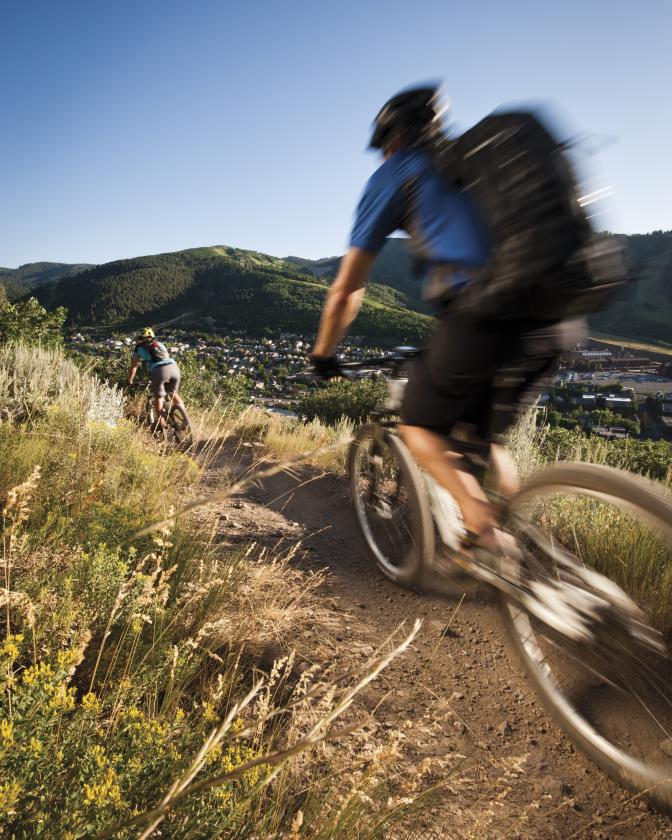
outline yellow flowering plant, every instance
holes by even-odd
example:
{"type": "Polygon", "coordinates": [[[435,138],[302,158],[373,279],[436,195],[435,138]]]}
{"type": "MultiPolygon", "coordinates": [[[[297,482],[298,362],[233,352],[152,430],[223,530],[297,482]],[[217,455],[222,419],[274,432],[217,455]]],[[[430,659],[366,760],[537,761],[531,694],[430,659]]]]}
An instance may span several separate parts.
{"type": "Polygon", "coordinates": [[[119,840],[151,835],[152,812],[169,798],[172,806],[160,814],[162,836],[187,839],[216,837],[249,840],[268,836],[336,840],[373,838],[368,811],[340,828],[340,813],[350,814],[331,793],[338,777],[321,748],[315,760],[268,764],[265,758],[308,730],[329,705],[310,710],[305,691],[291,710],[274,710],[275,695],[269,687],[263,704],[237,709],[254,678],[241,653],[243,641],[271,632],[255,618],[254,598],[268,598],[274,615],[305,597],[306,587],[263,552],[225,550],[214,541],[212,526],[182,522],[140,539],[135,532],[152,522],[170,520],[172,509],[194,490],[201,466],[187,454],[162,452],[129,422],[115,416],[115,426],[90,418],[91,404],[124,400],[101,382],[89,380],[60,355],[0,347],[0,384],[21,380],[29,401],[40,400],[39,410],[0,423],[0,507],[3,548],[0,612],[0,836],[41,840],[113,837],[119,840]],[[128,824],[150,814],[140,827],[128,824]]]}
{"type": "MultiPolygon", "coordinates": [[[[132,702],[115,709],[113,691],[102,697],[90,691],[77,696],[77,689],[70,684],[70,671],[79,651],[63,651],[53,664],[42,662],[26,667],[9,693],[5,684],[0,703],[0,778],[5,780],[0,787],[0,831],[23,832],[34,838],[61,836],[87,838],[113,821],[132,816],[157,802],[186,757],[193,754],[207,737],[213,723],[204,716],[202,707],[194,706],[190,712],[180,708],[167,717],[154,715],[132,702]]],[[[236,780],[185,803],[170,816],[165,825],[183,823],[195,808],[200,818],[224,826],[235,809],[236,803],[254,788],[264,771],[256,766],[236,780]]],[[[258,755],[251,746],[235,742],[214,748],[206,763],[208,773],[221,776],[258,755]]]]}

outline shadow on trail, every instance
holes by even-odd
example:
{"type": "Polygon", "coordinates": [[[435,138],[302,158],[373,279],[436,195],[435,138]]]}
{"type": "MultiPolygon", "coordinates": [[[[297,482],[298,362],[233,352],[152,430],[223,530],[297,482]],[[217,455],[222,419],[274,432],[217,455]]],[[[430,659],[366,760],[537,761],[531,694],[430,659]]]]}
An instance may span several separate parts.
{"type": "Polygon", "coordinates": [[[337,579],[345,578],[352,585],[353,579],[374,578],[385,588],[419,598],[440,598],[444,601],[454,602],[460,600],[486,602],[495,601],[489,593],[463,576],[453,582],[428,579],[423,586],[410,590],[403,588],[384,577],[368,554],[365,544],[359,533],[351,503],[346,479],[303,466],[292,474],[283,473],[266,480],[263,486],[252,488],[245,494],[248,499],[299,523],[305,535],[303,544],[314,564],[327,569],[337,579]]]}

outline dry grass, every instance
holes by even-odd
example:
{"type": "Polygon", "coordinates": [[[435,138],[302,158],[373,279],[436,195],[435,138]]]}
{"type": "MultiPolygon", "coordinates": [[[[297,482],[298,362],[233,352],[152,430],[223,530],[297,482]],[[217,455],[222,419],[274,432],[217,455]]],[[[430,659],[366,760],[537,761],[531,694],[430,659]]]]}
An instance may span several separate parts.
{"type": "MultiPolygon", "coordinates": [[[[297,669],[291,649],[300,636],[316,642],[334,633],[333,618],[316,597],[323,576],[299,571],[293,562],[299,544],[282,553],[252,545],[238,551],[222,550],[212,521],[184,520],[176,530],[172,508],[197,489],[200,478],[233,434],[268,442],[276,454],[332,446],[341,439],[318,424],[296,430],[252,410],[238,417],[216,410],[195,419],[201,435],[197,463],[189,454],[163,453],[126,420],[110,425],[91,421],[92,393],[117,393],[99,383],[89,384],[59,356],[43,355],[42,364],[59,366],[64,376],[46,401],[0,425],[3,559],[0,574],[0,738],[11,739],[12,750],[0,750],[0,831],[34,837],[149,836],[160,830],[169,837],[215,836],[243,838],[294,836],[316,840],[381,837],[410,803],[388,803],[394,751],[386,739],[372,743],[370,731],[346,749],[330,742],[351,736],[364,719],[353,716],[353,699],[407,643],[388,642],[358,673],[339,673],[328,664],[297,669]],[[165,523],[150,539],[133,540],[138,526],[157,516],[165,523]],[[276,665],[261,662],[260,652],[286,652],[276,665]],[[252,669],[263,664],[271,672],[256,683],[252,669]]],[[[22,359],[31,400],[44,372],[22,359]]]]}
{"type": "Polygon", "coordinates": [[[328,425],[316,419],[306,423],[274,414],[269,414],[257,408],[249,408],[237,418],[230,418],[229,433],[242,441],[259,445],[268,456],[281,460],[286,460],[306,455],[314,451],[330,449],[317,456],[305,458],[306,463],[344,475],[347,456],[347,444],[351,437],[355,424],[344,418],[334,426],[328,425]]]}
{"type": "MultiPolygon", "coordinates": [[[[667,634],[672,633],[672,547],[664,542],[663,538],[631,513],[612,504],[574,494],[565,494],[544,500],[531,513],[547,532],[551,534],[584,562],[618,583],[645,611],[658,629],[667,634]]],[[[536,429],[534,410],[530,410],[510,433],[508,443],[522,477],[544,466],[541,450],[547,428],[536,429]]],[[[598,438],[577,435],[573,450],[569,452],[569,460],[603,465],[613,456],[612,445],[598,438]]],[[[623,444],[623,468],[628,466],[627,446],[623,444]]]]}
{"type": "Polygon", "coordinates": [[[20,345],[5,345],[0,348],[0,415],[3,419],[16,420],[29,420],[40,416],[57,404],[61,410],[75,411],[85,422],[96,421],[113,425],[123,417],[123,396],[122,392],[105,384],[95,377],[83,374],[75,364],[65,359],[60,351],[20,345]]]}

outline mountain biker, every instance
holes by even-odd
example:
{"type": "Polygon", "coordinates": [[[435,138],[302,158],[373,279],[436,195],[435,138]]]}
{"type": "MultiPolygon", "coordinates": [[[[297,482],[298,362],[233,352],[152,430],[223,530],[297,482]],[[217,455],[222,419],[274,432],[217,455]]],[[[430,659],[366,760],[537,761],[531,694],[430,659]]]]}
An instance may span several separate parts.
{"type": "Polygon", "coordinates": [[[180,381],[180,373],[178,365],[171,357],[165,345],[157,341],[153,329],[145,326],[135,338],[135,345],[131,359],[131,364],[127,380],[128,385],[132,385],[138,369],[141,364],[145,364],[150,376],[150,385],[154,400],[154,408],[159,424],[164,425],[164,398],[169,394],[176,405],[184,409],[184,403],[178,393],[180,381]]]}
{"type": "Polygon", "coordinates": [[[472,460],[447,440],[458,432],[491,463],[501,494],[512,494],[517,488],[516,470],[510,454],[495,441],[514,421],[520,396],[534,379],[549,368],[566,341],[562,324],[515,318],[503,322],[472,315],[466,317],[450,306],[457,293],[475,280],[479,268],[487,262],[489,250],[485,227],[466,195],[449,186],[433,164],[432,149],[443,133],[435,86],[408,90],[391,98],[376,115],[370,147],[381,151],[384,161],[369,179],[359,204],[347,252],[327,296],[310,359],[316,375],[325,379],[339,374],[335,350],[361,307],[367,274],[386,237],[399,228],[408,232],[419,263],[425,297],[438,308],[438,327],[419,356],[411,361],[398,432],[420,465],[453,495],[461,510],[468,537],[467,546],[478,540],[483,547],[500,545],[496,529],[496,511],[488,501],[475,474],[472,460]]]}

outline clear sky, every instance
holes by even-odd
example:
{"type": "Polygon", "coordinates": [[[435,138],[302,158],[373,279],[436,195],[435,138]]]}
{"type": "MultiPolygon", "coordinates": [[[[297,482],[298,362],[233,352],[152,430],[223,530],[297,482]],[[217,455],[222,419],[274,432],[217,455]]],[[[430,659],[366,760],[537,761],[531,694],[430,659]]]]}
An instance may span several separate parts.
{"type": "Polygon", "coordinates": [[[0,0],[0,265],[12,267],[31,261],[95,262],[204,245],[227,244],[283,256],[291,254],[315,258],[340,253],[345,246],[355,203],[377,157],[365,150],[371,120],[385,98],[412,82],[444,78],[457,127],[467,128],[492,108],[507,102],[549,102],[561,109],[569,135],[583,131],[616,141],[589,160],[594,186],[614,186],[613,207],[601,226],[626,233],[672,228],[672,104],[672,0],[480,0],[405,0],[114,0],[0,0]]]}

